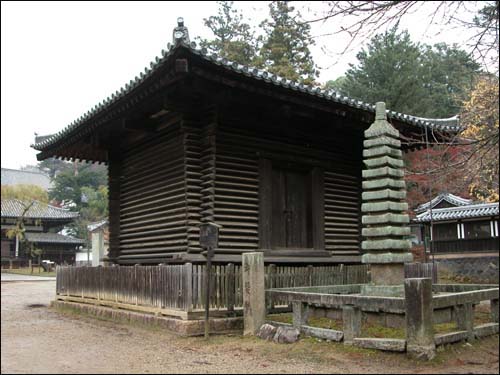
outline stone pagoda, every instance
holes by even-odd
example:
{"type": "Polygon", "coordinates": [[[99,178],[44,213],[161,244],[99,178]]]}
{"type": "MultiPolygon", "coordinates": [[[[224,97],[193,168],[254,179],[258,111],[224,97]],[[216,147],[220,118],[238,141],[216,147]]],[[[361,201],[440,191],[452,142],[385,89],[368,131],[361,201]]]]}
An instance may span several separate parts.
{"type": "Polygon", "coordinates": [[[410,262],[414,259],[410,252],[411,242],[407,239],[410,234],[408,210],[408,205],[405,201],[406,196],[401,145],[399,138],[399,131],[389,124],[386,117],[385,103],[379,101],[376,105],[376,112],[375,121],[365,133],[364,149],[363,154],[365,168],[362,173],[363,180],[362,207],[362,234],[365,239],[362,243],[362,248],[365,253],[362,257],[362,263],[371,264],[371,284],[363,286],[361,294],[375,296],[404,296],[404,263],[410,262]]]}

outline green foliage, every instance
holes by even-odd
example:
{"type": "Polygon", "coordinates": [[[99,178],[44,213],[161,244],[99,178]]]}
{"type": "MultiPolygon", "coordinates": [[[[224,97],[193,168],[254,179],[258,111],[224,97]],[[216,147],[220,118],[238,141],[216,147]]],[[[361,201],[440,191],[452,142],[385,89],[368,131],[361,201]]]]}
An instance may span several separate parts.
{"type": "Polygon", "coordinates": [[[346,95],[344,92],[344,86],[346,85],[347,77],[345,76],[341,76],[337,78],[338,79],[328,81],[324,84],[323,89],[328,90],[333,90],[344,95],[346,95]]]}
{"type": "Polygon", "coordinates": [[[257,41],[254,37],[254,34],[249,25],[244,22],[243,15],[233,8],[233,1],[218,1],[219,7],[218,14],[204,19],[204,24],[211,30],[215,37],[213,40],[209,40],[198,38],[201,47],[216,53],[220,56],[241,64],[250,65],[256,56],[257,46],[257,41]]]}
{"type": "Polygon", "coordinates": [[[40,187],[35,185],[26,185],[20,184],[18,185],[1,185],[1,195],[2,199],[15,199],[19,200],[28,204],[35,200],[46,203],[48,202],[48,195],[46,191],[40,187]]]}
{"type": "Polygon", "coordinates": [[[101,168],[96,168],[90,165],[81,164],[76,171],[70,170],[66,170],[58,174],[54,179],[54,187],[49,192],[49,197],[63,203],[67,203],[71,202],[75,204],[78,209],[82,203],[82,197],[85,198],[82,194],[82,187],[89,187],[96,189],[103,185],[107,185],[107,172],[101,168]]]}
{"type": "Polygon", "coordinates": [[[309,47],[314,44],[314,40],[310,37],[310,25],[306,23],[301,22],[301,16],[299,12],[294,12],[294,7],[289,5],[288,1],[274,1],[269,4],[270,14],[270,20],[266,19],[260,25],[263,29],[265,34],[263,46],[260,51],[260,66],[272,73],[294,81],[298,81],[308,85],[315,83],[315,80],[319,73],[312,57],[309,47]]]}
{"type": "Polygon", "coordinates": [[[263,21],[260,25],[264,34],[256,38],[249,24],[245,22],[242,14],[235,9],[232,1],[219,1],[218,15],[204,19],[205,25],[214,33],[215,39],[211,40],[199,39],[200,46],[216,53],[220,56],[241,64],[255,66],[288,79],[306,84],[313,84],[319,73],[311,55],[309,48],[314,42],[310,35],[310,25],[302,22],[300,14],[286,1],[274,1],[269,4],[270,18],[263,21]]]}
{"type": "Polygon", "coordinates": [[[54,186],[49,193],[50,198],[63,203],[63,205],[80,214],[78,218],[72,223],[68,225],[69,233],[77,237],[88,240],[87,227],[89,223],[101,220],[107,217],[108,213],[108,203],[107,172],[105,167],[85,164],[80,164],[76,170],[67,170],[59,173],[54,179],[54,186]]]}
{"type": "Polygon", "coordinates": [[[46,170],[52,180],[57,174],[64,171],[74,170],[74,164],[59,159],[53,158],[48,158],[38,163],[38,168],[41,170],[46,170]]]}
{"type": "Polygon", "coordinates": [[[449,46],[444,43],[440,43],[433,46],[424,46],[422,54],[424,66],[422,68],[422,78],[425,89],[425,96],[422,101],[425,107],[425,116],[439,118],[453,116],[460,112],[462,102],[466,99],[474,84],[474,81],[479,72],[480,66],[474,61],[469,56],[465,51],[460,49],[457,45],[449,46]]]}
{"type": "Polygon", "coordinates": [[[407,31],[399,32],[396,27],[382,34],[378,34],[371,40],[366,49],[362,49],[357,55],[358,65],[351,64],[341,88],[344,93],[357,99],[372,103],[379,101],[385,101],[388,108],[400,112],[427,117],[449,117],[458,113],[461,104],[471,87],[474,79],[479,70],[479,65],[472,60],[464,51],[455,46],[448,46],[444,44],[437,44],[432,47],[425,45],[421,46],[412,42],[407,31]]]}

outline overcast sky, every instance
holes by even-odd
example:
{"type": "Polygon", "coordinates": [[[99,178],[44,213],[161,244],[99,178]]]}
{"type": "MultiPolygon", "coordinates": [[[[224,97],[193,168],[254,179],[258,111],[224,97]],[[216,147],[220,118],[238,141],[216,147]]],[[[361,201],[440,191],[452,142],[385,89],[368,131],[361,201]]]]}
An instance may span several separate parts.
{"type": "MultiPolygon", "coordinates": [[[[203,24],[203,19],[217,13],[217,3],[208,1],[198,2],[71,2],[1,2],[1,167],[16,169],[29,164],[36,165],[36,151],[28,147],[34,140],[34,132],[42,135],[55,133],[60,130],[136,76],[171,42],[172,30],[176,25],[177,17],[183,16],[192,41],[196,36],[211,38],[211,33],[203,24]]],[[[360,40],[348,54],[338,57],[349,41],[347,35],[337,34],[317,38],[317,43],[312,50],[315,61],[321,69],[320,82],[340,77],[348,69],[348,64],[356,62],[355,54],[365,41],[360,40]]],[[[434,5],[429,2],[416,12],[401,19],[400,27],[408,29],[414,41],[431,44],[442,42],[464,44],[469,37],[466,30],[428,27],[429,14],[434,5]]],[[[236,2],[237,7],[256,25],[268,15],[268,2],[236,2]]],[[[306,12],[322,10],[323,3],[293,2],[306,18],[312,18],[312,13],[306,12]]],[[[328,34],[338,27],[338,22],[313,23],[312,35],[328,34]]]]}

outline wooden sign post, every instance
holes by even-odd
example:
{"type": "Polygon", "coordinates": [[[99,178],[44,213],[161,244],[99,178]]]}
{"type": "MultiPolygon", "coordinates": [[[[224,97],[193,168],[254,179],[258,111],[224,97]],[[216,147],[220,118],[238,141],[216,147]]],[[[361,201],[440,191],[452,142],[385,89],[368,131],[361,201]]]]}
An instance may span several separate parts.
{"type": "Polygon", "coordinates": [[[205,311],[205,339],[209,339],[209,319],[210,297],[211,264],[212,259],[214,254],[214,250],[218,245],[218,237],[219,229],[221,226],[214,223],[204,223],[200,225],[200,246],[206,250],[202,254],[207,257],[206,264],[206,288],[205,311]]]}

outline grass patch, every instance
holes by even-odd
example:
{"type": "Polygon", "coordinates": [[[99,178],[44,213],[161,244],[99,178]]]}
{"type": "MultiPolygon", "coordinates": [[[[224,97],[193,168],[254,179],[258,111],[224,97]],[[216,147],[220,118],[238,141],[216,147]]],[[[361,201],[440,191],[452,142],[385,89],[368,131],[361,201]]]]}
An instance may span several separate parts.
{"type": "Polygon", "coordinates": [[[405,328],[392,328],[376,324],[365,322],[362,326],[361,336],[364,337],[378,338],[401,339],[405,339],[406,337],[405,328]]]}
{"type": "Polygon", "coordinates": [[[33,267],[33,274],[28,266],[24,268],[14,269],[4,269],[3,268],[2,273],[8,273],[24,275],[36,276],[49,277],[53,277],[57,276],[55,271],[49,272],[45,272],[40,266],[40,271],[39,273],[38,267],[33,267]]]}

